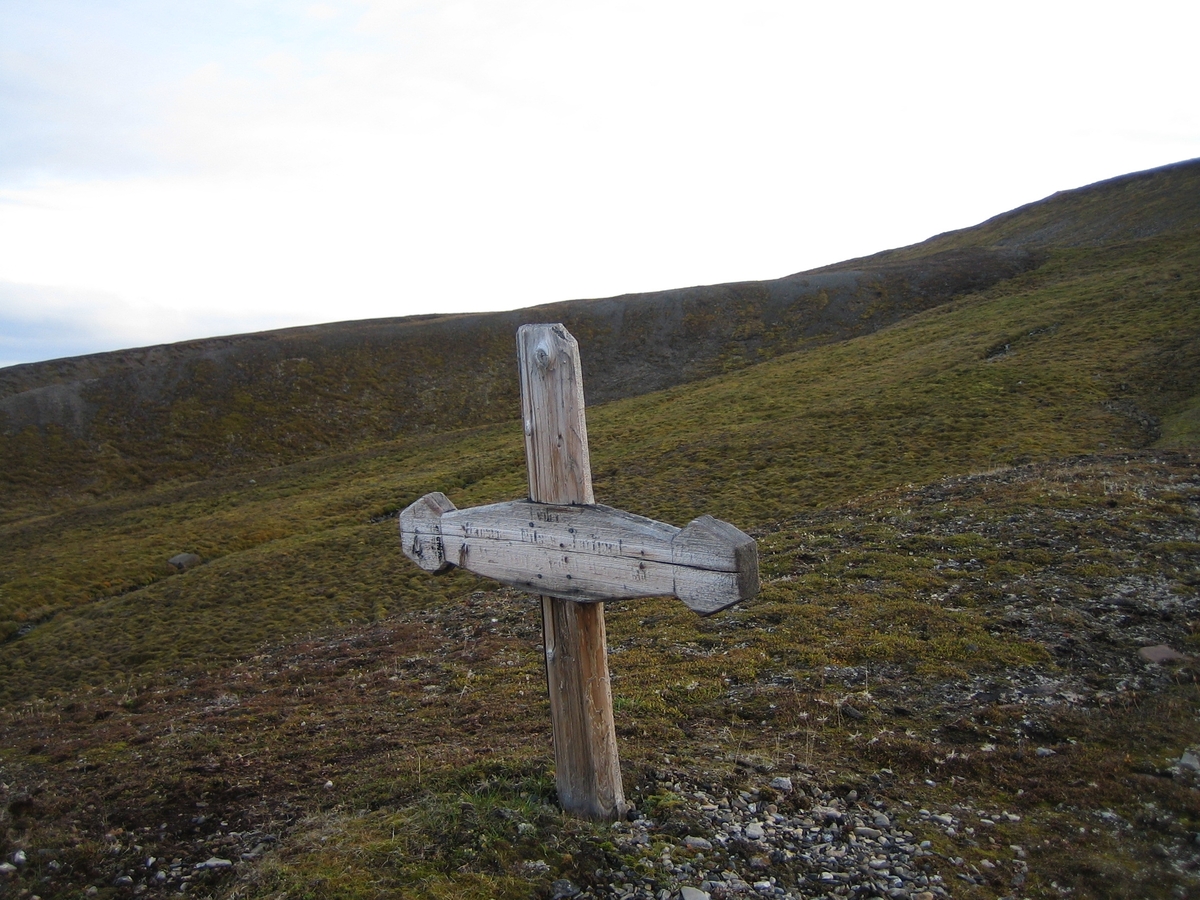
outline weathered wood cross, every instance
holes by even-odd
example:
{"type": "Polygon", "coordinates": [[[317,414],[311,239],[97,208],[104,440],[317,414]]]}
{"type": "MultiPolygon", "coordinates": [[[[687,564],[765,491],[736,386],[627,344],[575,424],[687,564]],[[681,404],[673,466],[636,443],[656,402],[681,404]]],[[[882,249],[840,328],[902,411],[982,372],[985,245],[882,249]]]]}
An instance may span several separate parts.
{"type": "Polygon", "coordinates": [[[437,572],[456,565],[542,597],[545,657],[555,751],[557,791],[564,811],[587,818],[612,821],[626,810],[618,760],[606,650],[603,601],[651,596],[676,596],[702,616],[755,596],[759,586],[757,548],[754,540],[730,524],[703,515],[682,529],[595,503],[592,487],[578,344],[562,325],[522,325],[517,338],[530,499],[459,510],[440,491],[422,497],[400,513],[399,526],[404,553],[426,570],[437,572]]]}

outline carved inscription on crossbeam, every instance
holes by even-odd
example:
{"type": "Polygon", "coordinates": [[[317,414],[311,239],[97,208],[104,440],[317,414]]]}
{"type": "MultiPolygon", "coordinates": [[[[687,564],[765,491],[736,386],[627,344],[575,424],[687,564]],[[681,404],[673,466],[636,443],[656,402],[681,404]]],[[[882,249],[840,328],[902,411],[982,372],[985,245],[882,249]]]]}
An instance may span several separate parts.
{"type": "Polygon", "coordinates": [[[700,615],[707,615],[754,596],[758,590],[757,548],[754,540],[730,524],[705,515],[683,529],[602,505],[558,505],[516,501],[459,510],[440,492],[428,494],[402,512],[400,523],[405,553],[426,570],[437,572],[453,565],[533,593],[582,602],[592,602],[655,596],[676,596],[700,615]]]}

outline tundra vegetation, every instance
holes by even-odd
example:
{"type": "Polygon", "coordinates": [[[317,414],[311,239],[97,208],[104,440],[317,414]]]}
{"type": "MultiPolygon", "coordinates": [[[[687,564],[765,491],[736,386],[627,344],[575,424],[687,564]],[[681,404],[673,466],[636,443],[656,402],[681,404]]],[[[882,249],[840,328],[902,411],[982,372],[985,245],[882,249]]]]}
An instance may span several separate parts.
{"type": "Polygon", "coordinates": [[[1065,193],[966,230],[806,276],[785,304],[777,284],[633,301],[617,327],[611,300],[558,306],[604,389],[587,411],[597,500],[677,525],[709,512],[759,539],[764,590],[754,602],[702,620],[671,599],[611,603],[608,622],[615,711],[627,794],[652,824],[647,841],[630,841],[628,828],[570,821],[556,810],[537,602],[460,571],[433,579],[401,556],[394,513],[429,490],[443,490],[459,508],[526,495],[510,320],[436,319],[438,341],[345,338],[333,350],[305,332],[309,357],[289,357],[270,336],[173,360],[175,380],[151,385],[119,359],[68,361],[4,373],[0,556],[0,895],[53,897],[199,894],[214,897],[564,896],[563,880],[596,897],[699,886],[690,871],[753,871],[799,896],[848,895],[850,888],[745,840],[681,849],[682,836],[707,834],[701,799],[746,796],[789,816],[829,802],[888,816],[929,846],[913,865],[953,897],[1184,897],[1200,891],[1200,324],[1200,165],[1189,163],[1065,193]],[[616,339],[661,347],[665,376],[611,363],[616,339]],[[75,398],[58,421],[27,413],[49,395],[75,398]],[[411,390],[405,401],[386,381],[401,369],[411,390]],[[841,317],[813,330],[805,324],[833,305],[841,317]],[[203,561],[180,571],[166,561],[184,551],[203,561]],[[121,406],[121,384],[147,403],[121,406]],[[778,775],[793,780],[790,793],[767,786],[778,775]]]}

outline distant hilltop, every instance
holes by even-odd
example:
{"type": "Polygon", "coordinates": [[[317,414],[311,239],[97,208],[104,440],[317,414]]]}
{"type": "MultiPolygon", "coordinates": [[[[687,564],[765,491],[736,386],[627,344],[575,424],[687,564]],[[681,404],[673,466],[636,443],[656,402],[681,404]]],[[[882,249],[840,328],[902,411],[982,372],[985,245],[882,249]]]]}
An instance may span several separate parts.
{"type": "Polygon", "coordinates": [[[741,368],[779,355],[861,335],[1039,267],[1051,251],[1193,232],[1200,227],[1200,160],[1191,160],[1053,195],[967,229],[941,234],[919,244],[780,278],[548,304],[510,312],[422,316],[354,321],[198,340],[0,368],[0,456],[15,483],[38,491],[37,459],[57,453],[60,474],[107,457],[110,470],[125,477],[198,476],[290,461],[372,440],[488,424],[515,417],[517,405],[512,338],[519,324],[561,320],[580,340],[589,404],[656,391],[741,368]]]}

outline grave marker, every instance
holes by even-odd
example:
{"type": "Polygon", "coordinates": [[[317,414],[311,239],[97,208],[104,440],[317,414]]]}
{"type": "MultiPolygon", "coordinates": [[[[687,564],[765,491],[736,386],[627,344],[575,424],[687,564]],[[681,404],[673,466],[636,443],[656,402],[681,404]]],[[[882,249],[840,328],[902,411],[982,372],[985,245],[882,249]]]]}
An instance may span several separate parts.
{"type": "Polygon", "coordinates": [[[590,819],[613,820],[626,810],[619,768],[606,651],[603,601],[648,596],[677,596],[696,612],[707,615],[754,596],[758,590],[757,548],[753,539],[727,523],[703,515],[682,529],[595,503],[592,489],[578,344],[562,325],[528,325],[520,327],[517,338],[530,499],[459,510],[440,491],[425,495],[400,513],[400,537],[405,554],[431,573],[457,566],[542,596],[546,676],[549,690],[559,799],[564,811],[590,819]]]}

